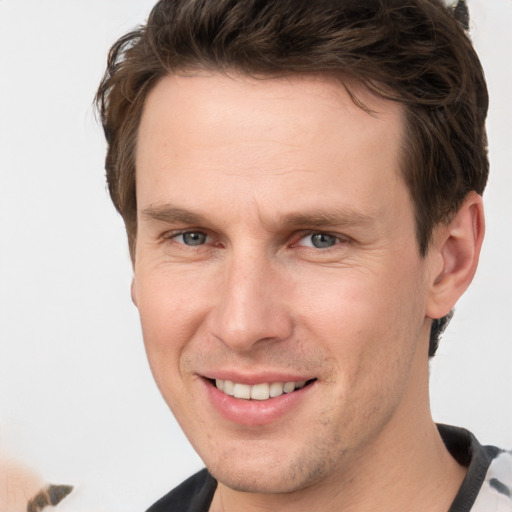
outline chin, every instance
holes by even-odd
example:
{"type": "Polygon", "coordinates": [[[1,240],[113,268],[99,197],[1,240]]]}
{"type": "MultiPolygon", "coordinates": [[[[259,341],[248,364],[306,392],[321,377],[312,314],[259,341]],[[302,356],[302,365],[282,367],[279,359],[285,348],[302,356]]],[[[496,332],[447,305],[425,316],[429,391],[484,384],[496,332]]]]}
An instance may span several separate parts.
{"type": "Polygon", "coordinates": [[[328,455],[312,458],[298,454],[294,457],[284,457],[280,454],[274,453],[266,457],[224,457],[212,464],[207,464],[208,469],[217,481],[236,491],[252,493],[275,494],[282,494],[291,493],[316,485],[334,471],[334,462],[328,455]]]}

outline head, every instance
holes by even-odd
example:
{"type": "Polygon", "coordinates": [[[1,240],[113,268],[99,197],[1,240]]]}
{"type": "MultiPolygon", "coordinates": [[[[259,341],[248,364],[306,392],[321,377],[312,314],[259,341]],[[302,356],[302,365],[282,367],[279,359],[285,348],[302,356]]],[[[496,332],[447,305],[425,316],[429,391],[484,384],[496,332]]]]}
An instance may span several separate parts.
{"type": "MultiPolygon", "coordinates": [[[[294,2],[217,2],[180,0],[158,2],[151,13],[146,25],[120,38],[111,50],[107,70],[97,94],[97,101],[108,144],[106,167],[109,189],[114,205],[124,218],[132,260],[137,238],[137,204],[135,159],[138,129],[145,101],[149,93],[163,77],[193,70],[235,72],[264,79],[304,73],[325,75],[337,79],[348,91],[357,105],[372,115],[371,111],[350,89],[349,83],[361,83],[376,95],[400,103],[404,109],[406,126],[402,143],[401,173],[413,201],[418,249],[422,257],[426,254],[435,226],[450,219],[470,191],[483,193],[488,173],[485,122],[488,104],[487,90],[481,66],[462,25],[440,0],[427,0],[404,4],[398,1],[294,2]]],[[[452,314],[433,321],[429,354],[434,356],[439,338],[452,314]]]]}
{"type": "Polygon", "coordinates": [[[135,272],[132,295],[140,313],[148,357],[159,388],[190,440],[215,476],[231,488],[256,492],[291,492],[319,483],[366,455],[378,456],[379,448],[418,429],[428,412],[428,356],[437,346],[428,336],[439,334],[446,316],[474,273],[482,234],[481,197],[487,174],[484,122],[488,99],[479,62],[461,26],[441,3],[434,0],[365,2],[348,1],[200,1],[159,1],[144,27],[122,38],[114,47],[97,97],[109,146],[106,166],[111,195],[126,224],[135,272]]]}

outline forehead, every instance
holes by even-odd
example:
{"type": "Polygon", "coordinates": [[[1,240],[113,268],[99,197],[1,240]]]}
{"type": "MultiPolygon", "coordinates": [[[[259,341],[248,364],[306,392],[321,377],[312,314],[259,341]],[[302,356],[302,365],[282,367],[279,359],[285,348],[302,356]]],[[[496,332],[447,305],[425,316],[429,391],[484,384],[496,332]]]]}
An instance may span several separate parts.
{"type": "MultiPolygon", "coordinates": [[[[390,141],[402,132],[402,108],[400,104],[378,97],[362,84],[348,79],[343,81],[324,75],[296,74],[280,78],[270,77],[251,77],[244,75],[197,71],[189,74],[167,76],[160,80],[150,92],[145,103],[138,139],[144,138],[146,128],[153,143],[158,144],[158,133],[164,137],[173,131],[174,143],[178,143],[192,132],[199,140],[202,128],[230,128],[229,135],[254,136],[259,127],[272,123],[272,129],[268,134],[268,138],[289,135],[294,129],[297,136],[305,121],[310,125],[306,137],[319,132],[321,127],[334,128],[349,124],[353,127],[352,134],[360,127],[370,137],[375,133],[384,142],[390,141]],[[357,106],[352,98],[366,107],[368,112],[357,106]]],[[[216,130],[219,140],[227,132],[216,130]]]]}
{"type": "Polygon", "coordinates": [[[281,203],[286,204],[288,198],[306,197],[301,206],[306,206],[312,189],[335,195],[344,189],[347,199],[351,193],[366,201],[368,207],[372,208],[372,196],[385,187],[395,187],[400,180],[399,157],[403,123],[402,109],[398,104],[376,97],[360,84],[346,83],[350,90],[372,113],[367,112],[355,105],[343,84],[333,79],[321,76],[299,75],[282,78],[256,78],[234,75],[195,73],[190,75],[168,76],[161,80],[148,95],[139,129],[136,158],[138,203],[146,206],[161,202],[186,201],[186,193],[201,191],[205,197],[221,193],[232,197],[258,197],[261,204],[267,197],[276,203],[276,189],[281,189],[281,203]]]}

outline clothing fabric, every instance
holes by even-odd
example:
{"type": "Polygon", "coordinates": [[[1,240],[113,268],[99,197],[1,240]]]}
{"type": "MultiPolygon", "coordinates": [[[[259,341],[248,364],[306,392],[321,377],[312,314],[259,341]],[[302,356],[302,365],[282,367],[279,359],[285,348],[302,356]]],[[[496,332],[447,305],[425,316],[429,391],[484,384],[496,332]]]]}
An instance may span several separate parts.
{"type": "MultiPolygon", "coordinates": [[[[445,425],[438,425],[439,432],[447,448],[454,458],[462,465],[468,468],[466,476],[448,512],[512,512],[512,453],[501,450],[493,446],[482,446],[470,432],[464,429],[445,425]]],[[[203,469],[185,481],[150,507],[146,512],[208,512],[217,486],[216,480],[209,474],[207,470],[203,469]]]]}

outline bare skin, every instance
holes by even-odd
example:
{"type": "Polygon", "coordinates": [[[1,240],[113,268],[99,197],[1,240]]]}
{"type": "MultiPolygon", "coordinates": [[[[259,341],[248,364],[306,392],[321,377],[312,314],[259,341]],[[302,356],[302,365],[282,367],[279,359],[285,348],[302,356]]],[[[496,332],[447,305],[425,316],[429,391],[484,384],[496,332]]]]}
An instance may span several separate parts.
{"type": "Polygon", "coordinates": [[[2,470],[0,472],[0,512],[26,512],[28,501],[43,487],[44,483],[43,479],[35,471],[2,453],[0,457],[0,466],[2,470]]]}
{"type": "Polygon", "coordinates": [[[436,231],[426,258],[419,255],[412,204],[399,170],[404,115],[398,104],[379,99],[353,84],[359,97],[377,114],[373,117],[355,106],[340,84],[322,77],[306,76],[266,80],[217,74],[198,73],[164,78],[148,96],[141,122],[137,150],[138,225],[132,297],[140,312],[147,355],[157,384],[188,438],[219,483],[211,512],[244,510],[345,511],[447,510],[465,474],[444,447],[430,414],[428,387],[428,340],[431,320],[447,314],[468,285],[475,271],[483,233],[483,216],[480,196],[471,193],[457,215],[436,231]],[[221,388],[229,380],[239,391],[292,381],[299,384],[294,392],[273,398],[251,399],[231,396],[221,388]]]}

